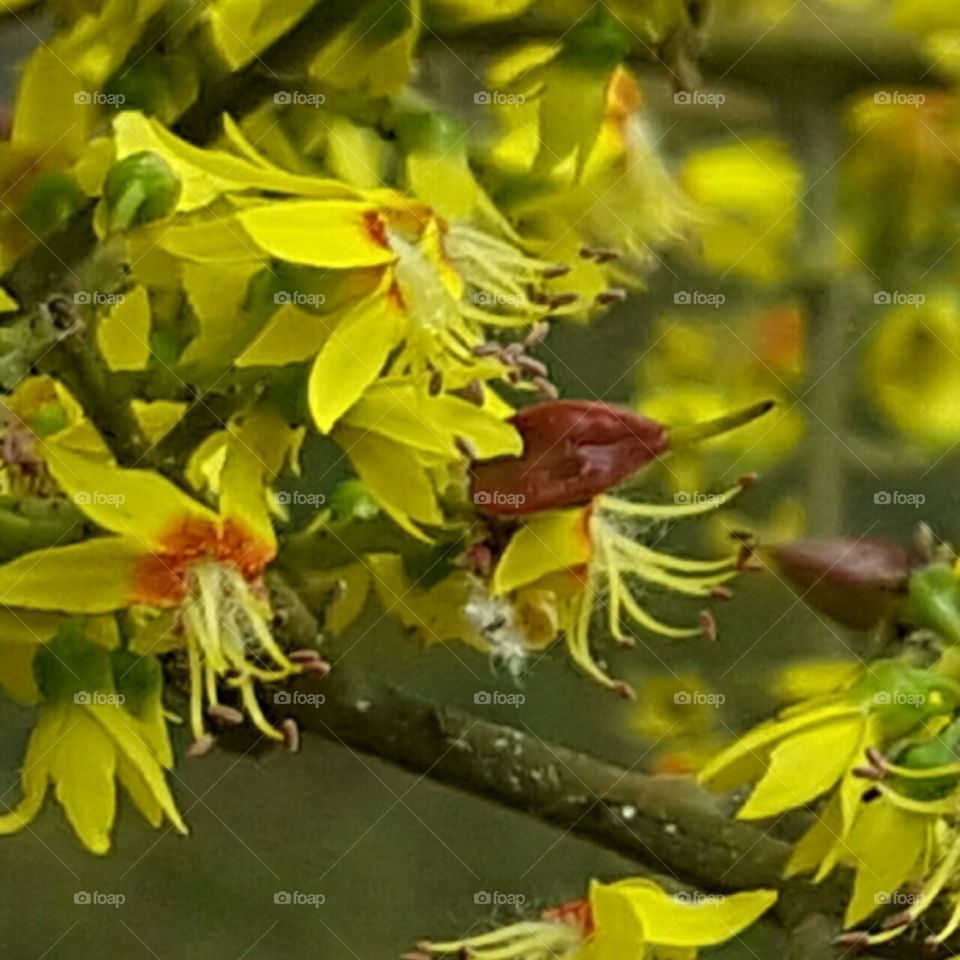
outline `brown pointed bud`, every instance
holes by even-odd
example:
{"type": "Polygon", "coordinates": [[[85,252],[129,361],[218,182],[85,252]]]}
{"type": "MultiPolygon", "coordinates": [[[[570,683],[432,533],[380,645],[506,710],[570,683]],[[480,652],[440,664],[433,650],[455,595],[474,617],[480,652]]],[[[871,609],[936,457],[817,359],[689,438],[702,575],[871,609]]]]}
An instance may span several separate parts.
{"type": "MultiPolygon", "coordinates": [[[[502,457],[473,464],[473,501],[483,513],[499,515],[523,515],[550,509],[588,503],[594,497],[618,485],[669,450],[687,446],[742,426],[769,411],[774,404],[766,401],[708,422],[671,428],[626,408],[598,401],[551,400],[519,411],[511,421],[523,438],[524,452],[520,457],[502,457]]],[[[534,385],[556,388],[536,377],[534,385]]],[[[748,476],[741,483],[753,482],[748,476]]]]}
{"type": "Polygon", "coordinates": [[[809,606],[846,626],[861,630],[868,629],[892,614],[903,599],[912,563],[908,549],[894,542],[841,537],[806,539],[768,547],[764,551],[772,566],[809,606]]]}

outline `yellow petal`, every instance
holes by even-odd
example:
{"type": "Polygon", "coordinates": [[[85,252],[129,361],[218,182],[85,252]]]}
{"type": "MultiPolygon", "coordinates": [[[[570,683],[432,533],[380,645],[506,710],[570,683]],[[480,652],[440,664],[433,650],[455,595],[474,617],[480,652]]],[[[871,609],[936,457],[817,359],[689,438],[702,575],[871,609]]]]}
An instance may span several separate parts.
{"type": "Polygon", "coordinates": [[[0,609],[0,682],[5,690],[16,702],[24,704],[36,704],[40,698],[33,667],[37,647],[51,639],[63,623],[63,618],[54,614],[34,613],[29,611],[0,609]]]}
{"type": "Polygon", "coordinates": [[[392,297],[378,293],[360,303],[344,317],[318,354],[310,375],[308,387],[309,404],[314,421],[321,432],[328,433],[338,419],[354,404],[378,376],[391,352],[402,339],[405,328],[405,318],[392,297]]]}
{"type": "Polygon", "coordinates": [[[731,788],[752,779],[754,770],[763,770],[765,760],[771,746],[792,733],[826,720],[841,717],[858,715],[861,708],[840,702],[830,704],[816,711],[806,710],[786,718],[767,721],[753,728],[706,764],[699,774],[699,782],[719,791],[731,788]]]}
{"type": "Polygon", "coordinates": [[[419,449],[453,459],[461,457],[456,441],[459,437],[469,441],[481,460],[503,455],[520,455],[523,449],[522,439],[514,427],[473,404],[461,399],[445,395],[433,397],[406,384],[378,384],[367,391],[346,415],[345,422],[353,427],[377,432],[419,449]]]}
{"type": "Polygon", "coordinates": [[[440,526],[443,522],[443,515],[438,504],[434,487],[424,467],[410,449],[385,438],[340,427],[333,437],[346,452],[359,477],[386,513],[405,530],[422,541],[430,539],[414,524],[419,523],[431,526],[440,526]]]}
{"type": "Polygon", "coordinates": [[[134,398],[131,402],[132,411],[149,443],[156,443],[170,431],[181,419],[187,408],[186,402],[167,400],[145,401],[134,398]]]}
{"type": "Polygon", "coordinates": [[[317,0],[284,0],[283,4],[271,0],[216,0],[207,5],[206,11],[214,45],[232,72],[236,71],[254,59],[275,40],[284,34],[316,4],[317,0]]]}
{"type": "Polygon", "coordinates": [[[835,785],[847,769],[861,740],[863,717],[849,717],[814,726],[785,739],[771,751],[769,769],[737,816],[744,819],[768,817],[808,803],[835,785]]]}
{"type": "Polygon", "coordinates": [[[841,838],[843,826],[840,806],[839,795],[834,795],[823,811],[819,813],[814,823],[795,845],[784,873],[787,878],[812,871],[826,859],[841,838]]]}
{"type": "Polygon", "coordinates": [[[157,828],[163,823],[163,810],[160,804],[148,788],[143,778],[129,760],[121,755],[117,759],[116,772],[117,779],[142,815],[152,827],[157,828]]]}
{"type": "Polygon", "coordinates": [[[129,602],[135,564],[144,552],[143,546],[132,538],[104,537],[72,545],[36,551],[24,555],[0,567],[0,603],[34,609],[72,613],[104,613],[125,607],[129,602]]]}
{"type": "Polygon", "coordinates": [[[511,539],[494,573],[492,588],[495,595],[507,594],[556,571],[575,568],[588,563],[592,555],[592,547],[587,530],[587,515],[584,507],[565,510],[551,511],[535,515],[527,520],[511,539]]]}
{"type": "Polygon", "coordinates": [[[892,901],[892,895],[908,880],[919,879],[923,872],[921,864],[926,847],[927,820],[925,816],[900,809],[882,797],[869,804],[863,805],[847,843],[856,872],[853,893],[847,905],[844,926],[848,928],[863,921],[881,905],[892,901]]]}
{"type": "Polygon", "coordinates": [[[146,787],[158,802],[175,828],[183,834],[187,831],[168,785],[162,765],[142,738],[132,717],[119,707],[103,704],[93,704],[84,708],[90,712],[112,739],[120,753],[129,761],[142,778],[146,787]]]}
{"type": "Polygon", "coordinates": [[[0,287],[0,313],[5,313],[17,311],[20,309],[18,304],[14,298],[5,290],[0,287]]]}
{"type": "Polygon", "coordinates": [[[151,353],[150,345],[151,313],[148,293],[144,287],[137,287],[100,319],[97,328],[98,345],[111,371],[144,370],[151,353]]]}
{"type": "Polygon", "coordinates": [[[225,151],[197,147],[177,137],[158,122],[135,111],[125,111],[116,117],[113,124],[118,159],[143,151],[152,151],[161,155],[182,181],[182,191],[177,210],[190,211],[209,205],[223,194],[255,190],[315,197],[341,197],[354,195],[348,188],[330,179],[284,174],[225,151]]]}
{"type": "Polygon", "coordinates": [[[163,537],[190,519],[215,522],[218,516],[159,474],[144,470],[126,470],[65,449],[54,443],[46,443],[43,448],[45,460],[52,476],[82,511],[104,529],[136,538],[145,546],[163,546],[163,537]]]}
{"type": "Polygon", "coordinates": [[[266,500],[267,493],[264,481],[265,464],[239,443],[233,443],[228,450],[220,478],[220,508],[223,517],[240,521],[242,525],[275,550],[276,540],[266,500]]]}
{"type": "MultiPolygon", "coordinates": [[[[653,884],[637,884],[625,883],[615,885],[615,889],[628,900],[639,919],[642,926],[644,940],[651,944],[672,947],[707,947],[722,943],[736,936],[752,924],[777,901],[777,892],[772,890],[757,890],[711,899],[690,902],[661,890],[653,884]]],[[[598,918],[598,928],[602,930],[602,918],[598,918]]]]}
{"type": "Polygon", "coordinates": [[[332,200],[328,201],[294,201],[272,202],[242,210],[235,217],[256,245],[272,256],[289,262],[327,268],[348,269],[386,264],[395,260],[395,254],[378,236],[382,226],[375,208],[364,202],[332,200]]]}
{"type": "Polygon", "coordinates": [[[56,757],[57,746],[67,727],[68,706],[64,704],[54,704],[41,709],[36,725],[30,736],[22,765],[21,784],[21,801],[10,812],[0,816],[0,835],[9,834],[21,829],[35,818],[42,807],[49,781],[51,767],[56,757]]]}
{"type": "Polygon", "coordinates": [[[263,328],[236,360],[237,367],[260,366],[278,366],[303,362],[315,356],[330,335],[329,320],[313,315],[289,303],[284,303],[273,313],[263,328]]]}
{"type": "Polygon", "coordinates": [[[66,722],[66,729],[57,745],[50,775],[55,784],[56,798],[63,807],[69,822],[85,846],[94,853],[105,854],[110,848],[110,835],[116,812],[116,789],[114,779],[116,763],[116,752],[113,742],[83,707],[70,710],[66,722]]]}

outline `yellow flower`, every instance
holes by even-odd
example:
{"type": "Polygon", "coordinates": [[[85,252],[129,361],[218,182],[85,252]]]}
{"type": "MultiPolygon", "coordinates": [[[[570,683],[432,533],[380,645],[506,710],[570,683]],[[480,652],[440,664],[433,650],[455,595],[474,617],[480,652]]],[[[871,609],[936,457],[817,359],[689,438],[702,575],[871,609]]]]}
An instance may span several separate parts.
{"type": "Polygon", "coordinates": [[[692,198],[701,206],[703,253],[706,264],[720,273],[734,272],[763,283],[774,283],[786,276],[792,265],[791,259],[799,218],[802,178],[799,168],[783,144],[773,140],[755,140],[697,150],[687,158],[680,179],[692,198]]]}
{"type": "Polygon", "coordinates": [[[34,376],[21,380],[12,392],[0,400],[0,434],[3,468],[0,478],[0,488],[5,493],[16,495],[50,495],[55,487],[47,473],[43,458],[42,443],[43,439],[55,439],[58,444],[94,457],[109,459],[109,451],[93,425],[86,417],[80,405],[64,385],[48,376],[34,376]]]}
{"type": "Polygon", "coordinates": [[[482,960],[622,960],[629,957],[648,957],[652,960],[695,960],[699,949],[727,942],[749,927],[776,902],[777,893],[765,889],[724,896],[669,894],[649,879],[633,878],[607,884],[592,880],[588,900],[575,902],[545,913],[542,920],[522,923],[458,941],[420,944],[420,948],[429,956],[449,954],[467,955],[482,960]]]}
{"type": "Polygon", "coordinates": [[[738,813],[739,819],[767,818],[809,803],[839,785],[840,837],[847,835],[864,785],[855,770],[867,748],[880,748],[940,715],[948,714],[957,706],[960,689],[947,677],[892,661],[879,661],[855,678],[844,677],[838,690],[817,696],[784,710],[777,719],[760,724],[718,755],[700,771],[700,781],[717,790],[756,780],[754,791],[738,813]]]}
{"type": "MultiPolygon", "coordinates": [[[[0,816],[0,834],[9,834],[25,827],[38,815],[50,786],[83,845],[96,854],[107,853],[116,813],[116,783],[121,785],[147,820],[157,828],[166,817],[180,833],[187,832],[164,777],[173,760],[160,698],[161,672],[158,662],[91,642],[97,632],[73,621],[37,650],[32,666],[42,698],[37,724],[30,737],[22,767],[21,800],[11,811],[0,816]]],[[[110,630],[100,632],[110,638],[110,630]]]]}
{"type": "Polygon", "coordinates": [[[930,447],[941,448],[953,445],[960,430],[960,398],[957,393],[960,382],[960,305],[952,294],[944,292],[930,295],[924,304],[894,307],[882,321],[870,340],[865,359],[864,376],[867,393],[887,422],[908,439],[930,447]]]}
{"type": "Polygon", "coordinates": [[[712,562],[682,558],[641,544],[643,533],[664,522],[710,513],[739,495],[747,484],[741,483],[726,492],[693,504],[662,505],[632,501],[609,495],[598,496],[589,506],[531,514],[511,539],[494,572],[492,583],[493,595],[510,595],[521,588],[536,585],[554,589],[565,601],[566,643],[571,656],[583,671],[607,687],[628,695],[632,692],[624,682],[614,680],[598,664],[591,651],[590,639],[596,607],[603,605],[608,632],[620,645],[633,646],[633,641],[624,628],[625,620],[644,630],[669,639],[689,638],[713,631],[709,616],[696,627],[677,627],[662,622],[650,614],[638,598],[643,587],[651,586],[687,596],[709,598],[738,573],[739,553],[712,562]]]}
{"type": "MultiPolygon", "coordinates": [[[[446,522],[438,497],[450,485],[463,486],[464,456],[460,448],[464,443],[481,456],[488,457],[521,453],[522,442],[515,428],[505,421],[513,411],[486,391],[483,407],[447,394],[431,395],[426,385],[404,380],[384,379],[369,387],[339,420],[332,436],[345,452],[356,473],[384,511],[413,536],[426,539],[420,527],[440,527],[446,522]],[[402,484],[395,481],[398,476],[405,478],[402,484]]],[[[337,382],[320,379],[316,388],[325,392],[320,402],[311,395],[315,417],[325,416],[337,382]]]]}
{"type": "Polygon", "coordinates": [[[272,612],[262,584],[262,573],[277,552],[263,491],[260,466],[251,454],[232,448],[220,474],[220,515],[192,499],[158,474],[140,470],[122,470],[49,442],[43,446],[44,459],[52,477],[90,519],[113,535],[62,547],[28,553],[0,567],[0,603],[73,613],[103,613],[144,605],[175,612],[174,626],[188,652],[191,685],[190,722],[196,739],[206,738],[202,706],[218,707],[217,681],[237,690],[248,714],[264,735],[281,740],[283,735],[267,723],[256,700],[254,682],[280,680],[300,670],[278,647],[271,633],[272,612]],[[259,665],[258,660],[270,660],[270,668],[259,665]]]}

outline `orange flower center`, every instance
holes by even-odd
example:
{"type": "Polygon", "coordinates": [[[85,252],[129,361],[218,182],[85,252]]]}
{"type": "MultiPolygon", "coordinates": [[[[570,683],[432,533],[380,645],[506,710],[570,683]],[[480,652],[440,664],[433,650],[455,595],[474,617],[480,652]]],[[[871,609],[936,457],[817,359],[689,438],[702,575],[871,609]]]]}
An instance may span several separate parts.
{"type": "Polygon", "coordinates": [[[218,523],[192,518],[184,521],[162,538],[162,547],[138,560],[134,576],[133,602],[159,607],[169,607],[179,605],[187,592],[189,571],[192,565],[201,560],[216,561],[239,572],[248,583],[259,581],[265,568],[275,554],[273,546],[256,537],[241,524],[234,520],[218,523]]]}

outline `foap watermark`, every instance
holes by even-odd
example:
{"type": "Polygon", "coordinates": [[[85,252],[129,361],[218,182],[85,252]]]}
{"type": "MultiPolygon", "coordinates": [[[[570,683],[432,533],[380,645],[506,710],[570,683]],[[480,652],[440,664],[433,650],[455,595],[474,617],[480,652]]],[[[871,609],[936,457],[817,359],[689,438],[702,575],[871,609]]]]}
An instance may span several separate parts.
{"type": "Polygon", "coordinates": [[[74,94],[74,104],[87,105],[108,106],[114,108],[118,108],[124,105],[126,101],[125,95],[117,93],[104,93],[101,91],[79,91],[74,94]]]}
{"type": "Polygon", "coordinates": [[[506,506],[522,506],[526,499],[525,495],[513,493],[508,494],[497,491],[476,491],[473,498],[475,505],[482,506],[491,506],[495,505],[506,506]]]}
{"type": "Polygon", "coordinates": [[[480,306],[522,306],[525,302],[525,298],[518,294],[510,294],[494,293],[486,291],[477,291],[471,296],[474,303],[480,306]]]}
{"type": "Polygon", "coordinates": [[[906,693],[902,691],[879,691],[874,694],[873,699],[875,704],[883,706],[909,706],[916,707],[924,705],[927,700],[926,694],[916,693],[906,693]]]}
{"type": "Polygon", "coordinates": [[[479,891],[474,894],[474,904],[485,906],[521,906],[525,904],[527,899],[524,894],[516,893],[510,893],[498,891],[479,891]]]}
{"type": "Polygon", "coordinates": [[[307,906],[317,908],[326,903],[326,898],[324,894],[298,891],[276,891],[273,896],[273,901],[275,905],[307,906]]]}
{"type": "Polygon", "coordinates": [[[126,500],[126,496],[121,493],[107,493],[100,491],[77,491],[73,496],[74,503],[81,506],[88,505],[97,505],[116,506],[123,505],[126,500]]]}
{"type": "Polygon", "coordinates": [[[692,91],[681,91],[674,94],[674,104],[681,105],[712,106],[716,109],[723,105],[726,101],[725,95],[721,93],[709,93],[697,90],[692,91]]]}
{"type": "Polygon", "coordinates": [[[898,291],[879,291],[874,294],[874,304],[888,306],[912,306],[917,308],[923,305],[926,301],[926,295],[918,293],[909,293],[898,291]]]}
{"type": "Polygon", "coordinates": [[[716,904],[724,902],[725,898],[722,894],[710,894],[694,891],[681,891],[673,894],[673,899],[676,903],[687,906],[698,906],[708,904],[716,904]]]}
{"type": "Polygon", "coordinates": [[[123,705],[126,699],[125,694],[113,693],[109,693],[101,691],[79,691],[74,694],[74,703],[80,705],[123,705]]]}
{"type": "Polygon", "coordinates": [[[674,702],[676,705],[719,706],[725,703],[726,698],[724,694],[716,693],[710,693],[702,691],[677,691],[674,695],[674,702]]]}
{"type": "Polygon", "coordinates": [[[126,902],[126,896],[121,893],[108,893],[97,891],[76,891],[73,896],[73,901],[75,905],[93,906],[109,906],[114,908],[118,908],[126,902]]]}
{"type": "Polygon", "coordinates": [[[726,301],[725,295],[718,293],[710,293],[699,291],[679,291],[674,294],[673,301],[675,305],[682,306],[688,306],[711,307],[718,310],[726,301]]]}
{"type": "Polygon", "coordinates": [[[316,508],[323,506],[326,502],[325,494],[309,493],[298,491],[290,491],[280,490],[275,492],[274,497],[274,501],[277,505],[284,506],[308,506],[316,508]]]}
{"type": "Polygon", "coordinates": [[[74,303],[77,305],[118,305],[123,303],[125,299],[125,295],[121,293],[109,293],[98,291],[79,291],[74,294],[74,303]]]}
{"type": "Polygon", "coordinates": [[[926,95],[922,93],[908,92],[894,90],[892,91],[877,91],[874,95],[874,104],[879,105],[910,106],[920,106],[926,103],[926,95]]]}
{"type": "Polygon", "coordinates": [[[692,505],[696,504],[713,505],[720,506],[723,502],[723,497],[717,494],[708,494],[695,491],[677,491],[674,495],[674,503],[678,505],[692,505]]]}
{"type": "Polygon", "coordinates": [[[908,506],[918,509],[925,504],[926,498],[924,494],[920,493],[906,493],[898,491],[877,491],[874,495],[873,501],[875,505],[882,506],[908,506]]]}
{"type": "Polygon", "coordinates": [[[273,696],[274,703],[279,705],[320,707],[325,703],[325,695],[316,693],[310,693],[294,690],[281,690],[275,692],[273,696]]]}
{"type": "Polygon", "coordinates": [[[324,305],[326,301],[325,295],[298,291],[279,291],[274,294],[274,303],[279,305],[288,304],[299,306],[304,306],[319,307],[324,305]]]}
{"type": "Polygon", "coordinates": [[[474,704],[484,706],[493,705],[500,705],[511,706],[518,708],[524,705],[526,701],[526,695],[519,693],[505,693],[498,691],[479,691],[474,694],[474,704]]]}
{"type": "Polygon", "coordinates": [[[526,101],[526,96],[521,94],[506,93],[499,91],[477,91],[474,95],[474,103],[478,105],[505,105],[517,107],[523,105],[526,101]]]}
{"type": "Polygon", "coordinates": [[[319,107],[325,104],[326,98],[324,94],[307,92],[298,90],[291,91],[279,91],[274,94],[274,103],[277,105],[291,105],[319,107]]]}
{"type": "Polygon", "coordinates": [[[900,891],[892,892],[879,892],[874,895],[874,901],[877,906],[887,906],[910,907],[918,904],[923,901],[923,897],[918,894],[913,894],[900,891]]]}

